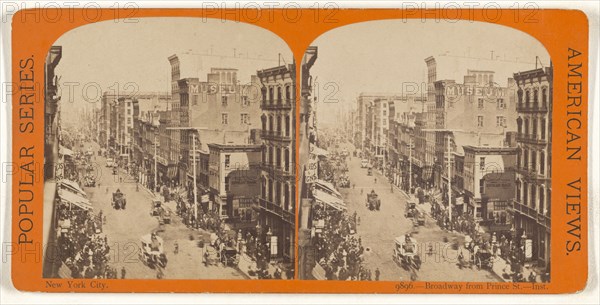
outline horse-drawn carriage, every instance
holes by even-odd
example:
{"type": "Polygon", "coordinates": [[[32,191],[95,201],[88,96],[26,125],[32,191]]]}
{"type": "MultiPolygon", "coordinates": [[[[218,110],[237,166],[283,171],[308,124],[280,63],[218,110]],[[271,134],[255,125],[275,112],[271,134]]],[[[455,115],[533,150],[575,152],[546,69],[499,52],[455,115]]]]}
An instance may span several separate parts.
{"type": "Polygon", "coordinates": [[[410,200],[406,203],[404,216],[407,218],[413,218],[418,214],[418,210],[416,208],[416,203],[414,200],[410,200]]]}
{"type": "Polygon", "coordinates": [[[480,269],[486,269],[491,270],[493,266],[493,257],[492,253],[488,250],[484,249],[480,249],[475,253],[474,257],[474,261],[476,266],[480,269]]]}
{"type": "Polygon", "coordinates": [[[155,267],[163,268],[167,265],[167,258],[164,252],[163,243],[163,239],[155,234],[151,233],[141,237],[141,251],[140,255],[143,262],[151,268],[157,268],[155,267]]]}
{"type": "Polygon", "coordinates": [[[114,209],[125,209],[126,205],[126,199],[124,194],[118,189],[117,190],[117,191],[112,194],[112,205],[114,209]]]}
{"type": "Polygon", "coordinates": [[[366,204],[369,210],[373,211],[376,210],[380,210],[381,202],[381,201],[378,197],[377,193],[373,190],[371,192],[367,194],[367,197],[366,204]]]}
{"type": "Polygon", "coordinates": [[[162,201],[156,199],[154,200],[153,200],[151,204],[150,215],[153,216],[160,216],[162,213],[163,209],[162,205],[162,201]]]}
{"type": "Polygon", "coordinates": [[[237,250],[233,247],[225,247],[221,252],[221,261],[224,266],[237,266],[239,262],[239,256],[237,250]]]}
{"type": "Polygon", "coordinates": [[[408,234],[407,235],[395,238],[395,243],[394,254],[393,260],[400,265],[403,269],[408,270],[419,270],[422,262],[418,254],[418,246],[416,240],[408,234]]]}

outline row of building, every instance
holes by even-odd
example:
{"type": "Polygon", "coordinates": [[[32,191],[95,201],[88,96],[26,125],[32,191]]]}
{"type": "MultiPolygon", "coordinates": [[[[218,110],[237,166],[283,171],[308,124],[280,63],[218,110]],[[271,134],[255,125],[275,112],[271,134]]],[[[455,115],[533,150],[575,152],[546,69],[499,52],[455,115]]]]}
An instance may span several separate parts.
{"type": "Polygon", "coordinates": [[[531,241],[526,248],[526,257],[546,267],[549,261],[550,237],[552,107],[552,67],[530,69],[532,65],[460,57],[441,56],[425,58],[427,70],[427,93],[409,96],[398,93],[362,93],[357,97],[356,105],[347,117],[351,124],[344,124],[347,138],[351,140],[363,156],[384,173],[395,185],[414,192],[418,189],[442,191],[446,205],[449,196],[454,214],[467,214],[492,231],[511,231],[531,241]],[[497,75],[508,76],[501,85],[497,75]],[[475,71],[467,67],[479,67],[475,71]]]}
{"type": "Polygon", "coordinates": [[[198,75],[200,71],[192,58],[183,54],[168,57],[171,68],[171,93],[163,92],[140,93],[130,96],[119,96],[107,92],[102,97],[101,106],[97,114],[97,137],[106,154],[131,173],[139,183],[157,191],[166,188],[184,190],[190,202],[196,202],[199,211],[215,213],[235,229],[260,231],[267,236],[271,257],[290,260],[294,257],[296,152],[295,147],[296,64],[283,64],[256,71],[245,84],[238,78],[240,69],[212,67],[205,75],[198,75]]]}

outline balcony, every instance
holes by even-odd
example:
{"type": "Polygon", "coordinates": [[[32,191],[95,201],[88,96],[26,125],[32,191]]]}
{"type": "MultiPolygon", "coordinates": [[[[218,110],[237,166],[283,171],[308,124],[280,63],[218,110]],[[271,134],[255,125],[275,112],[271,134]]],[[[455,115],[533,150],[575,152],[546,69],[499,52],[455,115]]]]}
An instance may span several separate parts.
{"type": "Polygon", "coordinates": [[[261,132],[261,136],[263,139],[281,141],[292,141],[292,137],[290,132],[287,136],[283,131],[276,131],[262,130],[261,132]]]}
{"type": "Polygon", "coordinates": [[[261,169],[266,172],[273,176],[290,177],[294,177],[295,175],[295,168],[291,162],[289,166],[289,171],[286,171],[284,167],[278,166],[266,162],[262,162],[261,165],[261,169]]]}
{"type": "Polygon", "coordinates": [[[544,145],[548,144],[548,143],[547,139],[542,139],[536,135],[532,134],[525,134],[521,133],[516,135],[518,136],[516,137],[518,142],[531,144],[538,145],[544,145]]]}
{"type": "Polygon", "coordinates": [[[279,217],[284,221],[292,225],[296,224],[295,223],[295,216],[293,212],[288,211],[284,209],[279,205],[262,198],[258,198],[259,206],[261,209],[271,213],[279,217]]]}
{"type": "Polygon", "coordinates": [[[263,101],[261,104],[261,109],[264,110],[283,110],[288,111],[292,109],[292,105],[294,104],[292,99],[277,99],[279,100],[274,100],[271,102],[267,101],[263,101]]]}
{"type": "Polygon", "coordinates": [[[527,167],[519,167],[517,168],[517,172],[523,176],[526,180],[531,181],[546,180],[550,180],[545,174],[541,174],[537,168],[532,168],[529,166],[525,166],[527,167]]]}
{"type": "Polygon", "coordinates": [[[525,205],[519,202],[514,201],[513,204],[513,209],[521,214],[525,216],[527,216],[531,219],[536,221],[539,225],[545,226],[546,228],[550,228],[551,221],[549,216],[539,213],[533,208],[525,205]]]}
{"type": "Polygon", "coordinates": [[[529,105],[524,103],[519,103],[521,104],[517,104],[517,112],[528,113],[544,113],[548,112],[548,107],[545,105],[539,105],[534,103],[529,105]]]}

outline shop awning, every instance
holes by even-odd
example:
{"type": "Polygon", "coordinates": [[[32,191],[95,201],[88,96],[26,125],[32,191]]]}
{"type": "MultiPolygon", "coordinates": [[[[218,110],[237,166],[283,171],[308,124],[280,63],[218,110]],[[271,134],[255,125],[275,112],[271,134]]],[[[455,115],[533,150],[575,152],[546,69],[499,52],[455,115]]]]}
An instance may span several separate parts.
{"type": "Polygon", "coordinates": [[[341,198],[342,197],[338,190],[331,184],[331,183],[321,179],[317,179],[315,185],[316,187],[320,187],[324,189],[327,192],[335,195],[341,198]]]}
{"type": "Polygon", "coordinates": [[[347,210],[346,205],[343,201],[343,200],[327,193],[323,191],[318,190],[314,190],[313,195],[317,202],[321,202],[326,204],[336,209],[337,210],[347,210]]]}
{"type": "Polygon", "coordinates": [[[59,153],[62,155],[66,155],[71,156],[73,155],[73,151],[72,150],[61,145],[59,147],[59,153]]]}
{"type": "Polygon", "coordinates": [[[327,157],[329,155],[328,151],[317,146],[313,146],[311,149],[311,153],[316,155],[319,156],[327,157]]]}
{"type": "Polygon", "coordinates": [[[66,264],[61,262],[61,266],[59,268],[58,273],[58,277],[64,279],[70,279],[74,278],[71,276],[72,273],[70,269],[66,264]]]}
{"type": "Polygon", "coordinates": [[[327,280],[326,276],[325,275],[325,270],[318,264],[316,264],[314,268],[312,270],[312,276],[317,280],[327,280]]]}
{"type": "Polygon", "coordinates": [[[81,188],[77,182],[66,179],[63,179],[59,181],[61,187],[63,187],[70,191],[79,195],[85,198],[87,197],[87,194],[81,188]]]}
{"type": "Polygon", "coordinates": [[[88,199],[85,198],[67,190],[59,190],[58,194],[61,199],[70,204],[76,205],[77,206],[83,209],[87,209],[88,210],[92,209],[92,206],[88,199]]]}

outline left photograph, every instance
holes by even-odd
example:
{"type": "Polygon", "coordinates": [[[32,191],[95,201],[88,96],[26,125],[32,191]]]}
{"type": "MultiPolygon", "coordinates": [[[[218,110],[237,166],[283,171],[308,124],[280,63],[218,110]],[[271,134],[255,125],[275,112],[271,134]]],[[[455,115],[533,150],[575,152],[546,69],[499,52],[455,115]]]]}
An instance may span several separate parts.
{"type": "Polygon", "coordinates": [[[113,20],[83,26],[66,33],[54,43],[45,60],[44,246],[43,277],[50,278],[171,279],[293,279],[295,263],[295,150],[295,65],[291,51],[283,40],[271,32],[253,25],[213,19],[191,18],[143,18],[135,20],[113,20]]]}

